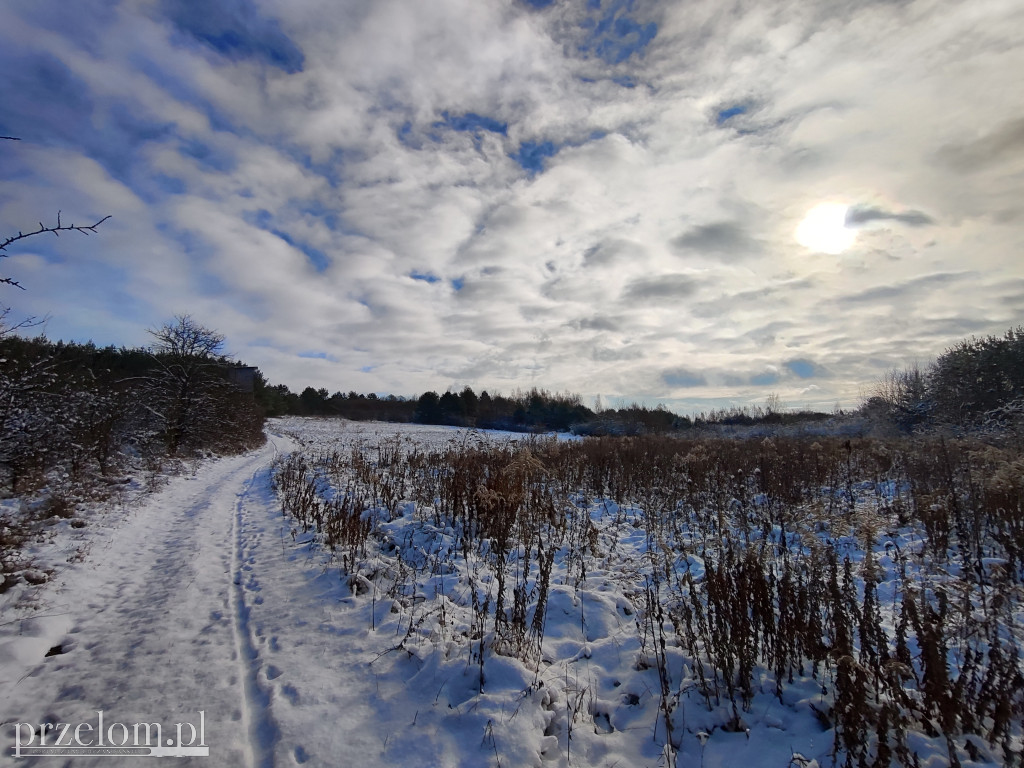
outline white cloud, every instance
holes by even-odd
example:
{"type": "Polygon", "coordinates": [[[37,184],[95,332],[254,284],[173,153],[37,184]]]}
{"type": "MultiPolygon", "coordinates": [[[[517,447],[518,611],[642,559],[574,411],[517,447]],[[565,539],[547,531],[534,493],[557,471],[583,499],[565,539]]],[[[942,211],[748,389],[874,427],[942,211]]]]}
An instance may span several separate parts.
{"type": "Polygon", "coordinates": [[[764,393],[850,404],[886,366],[929,357],[968,333],[999,332],[1020,318],[1019,254],[1024,228],[1020,199],[1020,119],[1008,98],[1024,65],[1020,12],[997,0],[835,4],[636,3],[631,14],[659,31],[643,53],[612,64],[588,48],[584,3],[559,3],[541,12],[499,1],[267,2],[258,6],[303,53],[302,71],[288,73],[258,56],[224,55],[164,16],[158,3],[126,3],[76,36],[46,15],[11,6],[0,9],[1,66],[44,91],[55,77],[81,90],[81,113],[49,112],[27,93],[4,93],[3,130],[32,131],[19,146],[0,146],[1,162],[19,173],[0,183],[0,229],[24,228],[59,208],[115,214],[96,239],[41,244],[4,263],[31,277],[31,293],[9,299],[31,312],[51,312],[50,334],[129,344],[174,312],[192,312],[228,335],[232,351],[289,385],[411,393],[455,384],[502,390],[531,385],[690,402],[763,399],[764,393]],[[837,256],[808,253],[795,242],[794,230],[812,206],[829,200],[873,213],[850,249],[837,256]],[[553,142],[541,172],[530,174],[513,160],[522,142],[553,142]],[[814,382],[792,380],[783,363],[799,357],[830,373],[814,382]],[[451,120],[471,113],[491,122],[475,130],[456,130],[451,120]],[[956,280],[921,282],[923,276],[969,272],[956,280]],[[673,369],[701,376],[664,378],[673,369]]]}

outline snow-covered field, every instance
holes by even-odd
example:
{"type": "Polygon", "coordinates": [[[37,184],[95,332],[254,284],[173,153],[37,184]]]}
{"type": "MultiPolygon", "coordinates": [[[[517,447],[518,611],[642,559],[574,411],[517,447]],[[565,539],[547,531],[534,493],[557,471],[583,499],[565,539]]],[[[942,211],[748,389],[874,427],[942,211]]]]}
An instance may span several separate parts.
{"type": "MultiPolygon", "coordinates": [[[[477,522],[441,514],[447,507],[500,509],[510,505],[509,489],[530,487],[524,479],[544,472],[519,435],[431,427],[290,418],[270,422],[268,445],[250,454],[207,462],[155,492],[93,517],[83,529],[60,522],[27,552],[50,580],[37,586],[23,581],[0,596],[0,737],[6,763],[15,744],[57,738],[45,723],[109,723],[161,722],[167,735],[177,723],[202,723],[210,757],[182,757],[186,764],[226,766],[678,766],[776,768],[832,764],[836,733],[827,715],[836,703],[835,670],[801,669],[778,687],[775,672],[754,663],[750,691],[729,695],[687,646],[682,614],[672,614],[674,597],[705,578],[715,542],[697,541],[697,528],[656,519],[660,492],[649,491],[647,508],[625,492],[621,503],[566,487],[529,500],[539,510],[553,498],[563,505],[513,530],[468,531],[477,522]],[[500,476],[482,477],[473,499],[446,499],[413,480],[433,473],[437,456],[496,449],[510,459],[500,476]],[[317,500],[290,517],[282,514],[284,456],[302,454],[317,500]]],[[[876,574],[882,626],[895,635],[894,605],[900,567],[925,584],[934,574],[915,571],[914,550],[922,534],[885,516],[898,506],[899,487],[865,481],[840,526],[820,515],[790,528],[734,531],[750,545],[808,552],[824,540],[848,554],[862,594],[865,568],[876,574]],[[863,529],[876,532],[865,558],[863,529]]],[[[1010,754],[980,738],[956,735],[952,742],[962,766],[987,767],[1020,759],[1020,723],[1013,725],[1010,754]]],[[[950,765],[945,736],[914,729],[905,742],[921,766],[950,765]]],[[[41,765],[97,765],[106,761],[90,757],[32,757],[41,765]]],[[[722,510],[757,510],[766,498],[724,498],[722,510]]],[[[1020,602],[1008,610],[1009,642],[1019,641],[1020,602]]]]}

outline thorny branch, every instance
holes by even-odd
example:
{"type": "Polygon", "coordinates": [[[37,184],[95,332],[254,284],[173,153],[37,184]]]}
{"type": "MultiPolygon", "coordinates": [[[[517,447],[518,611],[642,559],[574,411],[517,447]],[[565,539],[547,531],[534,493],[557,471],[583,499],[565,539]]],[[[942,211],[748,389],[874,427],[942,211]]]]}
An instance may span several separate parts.
{"type": "MultiPolygon", "coordinates": [[[[74,231],[87,235],[97,232],[96,228],[112,216],[108,215],[91,225],[85,225],[63,224],[61,217],[61,211],[57,212],[57,226],[47,226],[40,222],[39,229],[25,233],[19,231],[17,235],[9,237],[0,242],[0,252],[4,251],[10,245],[22,239],[45,233],[51,233],[59,237],[59,232],[74,231]]],[[[10,278],[4,277],[0,279],[0,283],[21,287],[17,282],[10,278]]],[[[0,257],[8,255],[0,253],[0,257]]]]}

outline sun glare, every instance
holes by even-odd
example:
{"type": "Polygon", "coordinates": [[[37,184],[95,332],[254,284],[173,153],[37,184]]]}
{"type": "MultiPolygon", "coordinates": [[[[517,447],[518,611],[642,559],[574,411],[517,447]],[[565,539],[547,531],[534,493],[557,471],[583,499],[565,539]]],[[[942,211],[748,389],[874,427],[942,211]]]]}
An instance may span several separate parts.
{"type": "Polygon", "coordinates": [[[822,203],[811,209],[796,230],[796,238],[799,243],[809,249],[834,255],[842,252],[853,244],[856,234],[853,229],[846,227],[847,205],[836,203],[822,203]]]}

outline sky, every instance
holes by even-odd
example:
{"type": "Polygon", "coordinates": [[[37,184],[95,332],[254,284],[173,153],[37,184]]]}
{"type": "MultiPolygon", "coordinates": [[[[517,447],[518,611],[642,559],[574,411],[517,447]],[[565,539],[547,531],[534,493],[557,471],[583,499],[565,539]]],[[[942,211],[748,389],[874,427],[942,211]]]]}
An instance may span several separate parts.
{"type": "Polygon", "coordinates": [[[660,403],[680,412],[761,404],[773,393],[790,407],[855,407],[888,369],[927,362],[964,337],[1003,333],[1024,317],[1024,109],[1019,98],[1024,54],[1024,6],[1014,0],[800,1],[514,0],[11,0],[0,4],[0,134],[21,139],[0,142],[0,236],[56,222],[86,224],[111,215],[94,236],[33,237],[10,247],[0,269],[24,287],[0,286],[0,301],[16,317],[44,317],[49,338],[132,346],[150,343],[146,330],[184,313],[225,335],[229,353],[289,387],[415,395],[429,389],[504,392],[535,387],[602,397],[605,404],[660,403]]]}

